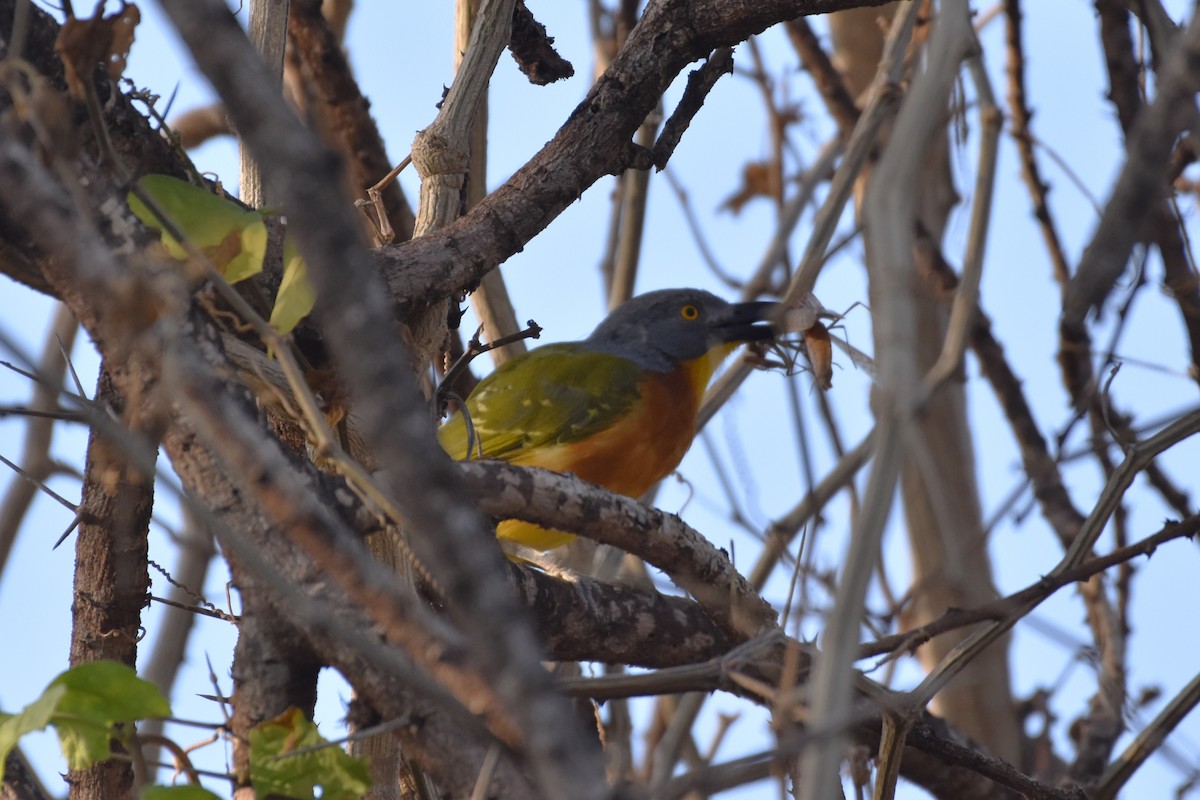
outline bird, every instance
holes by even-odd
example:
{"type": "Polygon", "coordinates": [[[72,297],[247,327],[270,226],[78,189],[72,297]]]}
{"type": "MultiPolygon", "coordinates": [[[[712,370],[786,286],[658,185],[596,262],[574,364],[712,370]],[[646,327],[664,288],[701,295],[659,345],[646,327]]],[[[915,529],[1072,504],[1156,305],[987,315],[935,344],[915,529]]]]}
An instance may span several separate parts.
{"type": "MultiPolygon", "coordinates": [[[[773,339],[777,302],[730,303],[709,292],[696,289],[666,289],[638,295],[615,308],[585,340],[542,345],[506,362],[480,381],[465,401],[465,412],[458,410],[436,432],[442,447],[454,460],[495,459],[567,473],[626,496],[638,497],[677,468],[695,436],[701,399],[716,369],[740,343],[773,339]]],[[[571,542],[573,535],[517,520],[504,520],[497,527],[497,538],[544,552],[571,542]]]]}

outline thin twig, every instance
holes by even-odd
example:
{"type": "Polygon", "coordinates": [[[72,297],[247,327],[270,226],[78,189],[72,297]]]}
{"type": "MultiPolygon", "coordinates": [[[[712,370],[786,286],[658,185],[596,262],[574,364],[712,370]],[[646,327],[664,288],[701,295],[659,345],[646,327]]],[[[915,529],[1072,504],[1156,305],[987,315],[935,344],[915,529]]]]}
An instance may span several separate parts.
{"type": "MultiPolygon", "coordinates": [[[[36,493],[36,487],[42,486],[56,466],[50,454],[55,419],[65,419],[63,415],[72,413],[58,408],[59,389],[68,360],[61,353],[69,351],[79,325],[67,307],[60,305],[56,312],[35,372],[44,379],[33,382],[33,390],[27,414],[34,418],[27,422],[20,461],[24,466],[24,480],[14,481],[8,488],[0,505],[0,574],[2,574],[20,527],[36,493]]],[[[75,505],[67,503],[68,507],[75,511],[75,505]]]]}
{"type": "Polygon", "coordinates": [[[1048,200],[1049,187],[1042,179],[1036,156],[1031,129],[1032,114],[1029,108],[1025,84],[1025,71],[1027,63],[1023,47],[1021,20],[1021,0],[1004,0],[1003,5],[1006,21],[1006,72],[1008,76],[1008,106],[1012,121],[1010,133],[1016,145],[1021,165],[1022,176],[1030,194],[1034,216],[1038,222],[1052,267],[1053,276],[1064,290],[1069,279],[1070,271],[1048,200]]]}
{"type": "Polygon", "coordinates": [[[1175,728],[1200,702],[1200,674],[1197,674],[1160,712],[1134,739],[1120,756],[1112,762],[1089,792],[1089,796],[1097,800],[1112,800],[1140,766],[1151,756],[1157,752],[1167,737],[1175,728]]]}
{"type": "Polygon", "coordinates": [[[954,297],[941,353],[923,380],[923,389],[928,397],[932,395],[935,388],[958,372],[969,340],[972,319],[978,299],[994,191],[999,138],[1003,125],[1003,116],[997,104],[983,64],[981,48],[976,38],[973,53],[965,60],[976,90],[981,122],[980,145],[976,184],[973,192],[969,234],[963,260],[961,279],[954,297]]]}
{"type": "MultiPolygon", "coordinates": [[[[1200,430],[1200,412],[1194,412],[1183,417],[1134,447],[1105,486],[1094,508],[1082,525],[1071,546],[1055,568],[1049,573],[1049,577],[1056,578],[1079,565],[1086,558],[1112,512],[1137,474],[1162,451],[1200,430]]],[[[916,700],[927,702],[964,668],[972,657],[1008,631],[1025,614],[1038,604],[1033,602],[1028,607],[986,627],[961,642],[911,693],[916,700]]]]}
{"type": "Polygon", "coordinates": [[[1119,548],[1103,556],[1090,558],[1082,563],[1057,575],[1048,575],[1020,590],[1004,597],[969,609],[950,609],[937,619],[920,627],[863,644],[859,651],[859,658],[888,654],[888,660],[913,651],[922,644],[936,636],[957,628],[999,619],[1019,608],[1024,610],[1030,602],[1039,602],[1065,586],[1082,581],[1138,557],[1153,555],[1161,545],[1179,538],[1194,538],[1200,528],[1200,519],[1194,515],[1188,519],[1166,525],[1162,530],[1136,543],[1119,548]]]}

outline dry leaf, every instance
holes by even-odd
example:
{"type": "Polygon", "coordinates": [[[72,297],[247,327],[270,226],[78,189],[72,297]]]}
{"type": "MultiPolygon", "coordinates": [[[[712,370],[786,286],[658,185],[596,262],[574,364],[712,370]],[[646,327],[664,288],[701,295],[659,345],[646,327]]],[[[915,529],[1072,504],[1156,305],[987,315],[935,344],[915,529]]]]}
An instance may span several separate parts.
{"type": "Polygon", "coordinates": [[[771,166],[764,162],[751,162],[744,167],[742,187],[721,204],[720,209],[732,211],[735,215],[739,213],[744,205],[755,197],[772,197],[772,183],[771,166]]]}
{"type": "Polygon", "coordinates": [[[72,17],[68,18],[61,28],[55,43],[55,52],[62,59],[69,93],[78,100],[86,97],[86,82],[97,64],[104,63],[111,79],[115,80],[123,74],[129,52],[135,37],[135,29],[140,20],[140,12],[136,6],[123,3],[121,8],[108,17],[101,16],[102,2],[91,20],[82,20],[72,17]]]}

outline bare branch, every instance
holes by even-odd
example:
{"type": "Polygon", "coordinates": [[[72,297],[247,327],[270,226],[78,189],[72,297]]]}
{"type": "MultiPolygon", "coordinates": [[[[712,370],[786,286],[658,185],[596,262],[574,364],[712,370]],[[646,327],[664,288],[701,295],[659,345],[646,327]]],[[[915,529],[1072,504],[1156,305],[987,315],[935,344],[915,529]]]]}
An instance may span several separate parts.
{"type": "Polygon", "coordinates": [[[49,455],[55,420],[50,414],[59,408],[57,387],[62,381],[66,366],[64,353],[70,353],[78,324],[68,308],[61,306],[56,312],[38,363],[36,373],[40,380],[34,383],[29,409],[32,413],[48,413],[45,417],[31,417],[28,421],[20,459],[22,467],[32,480],[14,478],[0,503],[0,576],[2,574],[18,530],[37,491],[36,482],[45,480],[55,467],[49,455]]]}
{"type": "Polygon", "coordinates": [[[1021,163],[1022,174],[1031,196],[1034,216],[1038,221],[1057,283],[1065,290],[1069,280],[1070,270],[1048,202],[1049,187],[1042,179],[1035,152],[1031,124],[1033,114],[1029,108],[1025,84],[1025,59],[1021,23],[1021,0],[1005,0],[1004,7],[1006,18],[1006,70],[1008,74],[1008,106],[1012,121],[1011,134],[1016,144],[1021,163]]]}
{"type": "MultiPolygon", "coordinates": [[[[291,0],[291,12],[288,18],[288,33],[307,80],[306,88],[314,93],[321,106],[321,116],[329,127],[328,133],[346,160],[353,184],[363,193],[392,168],[379,131],[369,111],[369,105],[352,73],[338,35],[322,12],[322,3],[315,0],[291,0]]],[[[400,242],[412,238],[415,216],[397,181],[393,181],[382,190],[383,210],[400,242]]]]}
{"type": "MultiPolygon", "coordinates": [[[[1173,144],[1180,131],[1196,119],[1195,95],[1200,89],[1200,70],[1195,66],[1200,57],[1200,18],[1194,18],[1167,59],[1156,83],[1157,97],[1134,119],[1128,138],[1126,161],[1101,218],[1067,290],[1060,327],[1063,351],[1067,352],[1076,346],[1083,332],[1086,313],[1102,305],[1125,266],[1131,247],[1141,238],[1143,222],[1167,193],[1167,171],[1173,144]]],[[[1074,379],[1072,396],[1080,397],[1091,375],[1077,374],[1074,379]]]]}
{"type": "MultiPolygon", "coordinates": [[[[70,663],[76,665],[109,658],[133,667],[142,631],[141,609],[148,603],[147,539],[153,501],[153,478],[131,465],[121,450],[94,432],[89,441],[82,504],[87,516],[80,526],[77,541],[70,663]]],[[[154,377],[139,373],[138,367],[127,364],[117,368],[104,361],[94,399],[137,433],[155,433],[153,401],[145,397],[124,397],[112,372],[129,370],[133,382],[153,381],[154,377]]],[[[120,797],[132,791],[134,772],[129,762],[109,760],[72,774],[71,797],[80,800],[120,797]]],[[[141,774],[139,784],[147,778],[141,774]]]]}
{"type": "Polygon", "coordinates": [[[378,251],[376,260],[401,308],[424,307],[451,292],[463,291],[479,280],[480,276],[517,251],[604,174],[615,174],[631,165],[636,151],[630,144],[634,134],[675,76],[689,63],[719,47],[732,45],[780,20],[860,6],[880,4],[879,0],[775,0],[747,5],[732,5],[714,0],[682,6],[652,2],[608,70],[552,140],[506,182],[491,193],[474,211],[440,233],[378,251]]]}
{"type": "Polygon", "coordinates": [[[724,47],[714,51],[705,62],[703,66],[690,74],[681,100],[664,125],[662,132],[653,147],[652,158],[655,166],[659,171],[663,170],[690,123],[702,106],[704,99],[722,75],[733,72],[732,48],[724,47]]]}
{"type": "Polygon", "coordinates": [[[1096,783],[1090,794],[1096,800],[1110,800],[1115,797],[1137,769],[1156,751],[1175,728],[1200,702],[1200,675],[1197,675],[1168,703],[1149,725],[1140,732],[1121,755],[1109,765],[1096,783]]]}
{"type": "MultiPolygon", "coordinates": [[[[961,61],[970,51],[974,36],[965,2],[945,2],[941,9],[929,46],[927,70],[918,76],[898,114],[889,143],[867,189],[864,216],[870,221],[867,242],[879,370],[875,402],[878,422],[872,468],[863,500],[864,513],[856,522],[833,610],[824,634],[824,656],[818,660],[811,687],[814,694],[812,725],[835,726],[848,715],[851,700],[850,665],[853,661],[868,581],[875,564],[904,454],[914,443],[918,376],[914,349],[915,311],[910,284],[914,270],[910,255],[917,214],[907,191],[916,180],[946,105],[961,61]]],[[[814,800],[832,791],[841,754],[837,738],[809,746],[801,756],[801,769],[807,779],[800,798],[814,800]]],[[[902,18],[914,11],[909,7],[900,10],[892,29],[902,28],[902,18]]]]}

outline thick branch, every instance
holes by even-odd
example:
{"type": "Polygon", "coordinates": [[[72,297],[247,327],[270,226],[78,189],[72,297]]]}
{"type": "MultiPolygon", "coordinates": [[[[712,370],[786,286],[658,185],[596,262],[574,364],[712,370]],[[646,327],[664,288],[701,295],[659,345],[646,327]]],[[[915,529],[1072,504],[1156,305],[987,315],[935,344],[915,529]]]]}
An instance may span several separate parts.
{"type": "Polygon", "coordinates": [[[676,517],[645,506],[639,502],[589,484],[573,476],[538,469],[517,467],[501,462],[471,462],[460,465],[468,489],[479,498],[481,509],[494,516],[519,519],[552,528],[575,532],[635,554],[668,573],[680,587],[692,593],[717,622],[738,638],[748,639],[775,625],[775,613],[734,569],[727,556],[676,517]]]}
{"type": "Polygon", "coordinates": [[[717,47],[732,46],[782,20],[862,6],[883,5],[882,0],[772,0],[749,4],[735,4],[714,0],[684,3],[663,1],[651,3],[604,75],[596,83],[553,139],[535,156],[471,212],[443,230],[405,244],[382,248],[375,255],[377,268],[387,277],[389,287],[401,308],[424,307],[445,296],[469,289],[488,271],[518,251],[600,178],[629,168],[637,153],[631,143],[637,130],[672,81],[691,62],[705,57],[717,47]]]}
{"type": "MultiPolygon", "coordinates": [[[[387,653],[368,620],[337,591],[315,562],[301,558],[250,495],[241,490],[253,480],[217,460],[187,417],[171,417],[162,441],[189,495],[198,501],[196,509],[220,509],[209,521],[229,552],[237,551],[237,558],[256,557],[257,571],[281,597],[278,610],[308,633],[312,644],[326,662],[339,668],[389,718],[411,718],[417,722],[396,731],[409,751],[426,765],[448,791],[468,795],[473,773],[483,761],[487,746],[464,734],[463,723],[447,712],[444,699],[407,679],[412,669],[398,668],[395,652],[387,653]]],[[[140,281],[119,267],[103,240],[71,208],[61,187],[56,185],[36,157],[0,129],[0,209],[30,233],[31,239],[53,256],[46,261],[47,276],[109,358],[119,355],[124,363],[146,364],[145,368],[114,373],[123,394],[162,399],[158,384],[130,378],[158,375],[156,364],[174,346],[180,355],[192,354],[184,373],[198,378],[222,360],[215,327],[193,318],[155,317],[143,313],[149,308],[165,308],[160,292],[183,278],[172,271],[156,284],[140,281]]],[[[255,413],[248,392],[235,401],[221,399],[230,389],[209,375],[216,392],[209,399],[231,419],[255,413]]],[[[519,797],[531,796],[526,779],[503,764],[497,777],[519,797]]],[[[152,450],[143,447],[139,458],[130,459],[144,471],[153,469],[152,450]]],[[[318,488],[303,493],[331,500],[331,495],[318,488]]],[[[124,250],[135,251],[131,242],[123,241],[124,250]]]]}
{"type": "MultiPolygon", "coordinates": [[[[79,160],[81,169],[88,173],[111,169],[111,163],[96,154],[92,131],[83,104],[65,101],[62,62],[55,53],[54,45],[60,26],[41,7],[23,0],[0,0],[0,57],[8,57],[17,5],[27,5],[29,23],[22,55],[38,73],[48,79],[47,91],[50,96],[61,95],[68,115],[60,124],[82,139],[83,149],[92,157],[79,160]]],[[[184,176],[187,160],[166,137],[151,129],[147,118],[136,109],[128,95],[115,91],[106,71],[98,68],[96,87],[112,147],[124,163],[137,166],[139,172],[152,172],[184,176]]],[[[58,291],[40,270],[38,262],[46,254],[37,248],[26,230],[11,217],[0,215],[0,271],[36,291],[56,296],[58,291]]],[[[7,92],[0,92],[0,106],[7,109],[13,101],[7,92]]]]}
{"type": "MultiPolygon", "coordinates": [[[[347,160],[354,184],[362,195],[393,168],[376,124],[370,113],[370,103],[363,95],[354,77],[339,38],[325,18],[319,0],[292,0],[287,31],[309,80],[306,85],[323,105],[321,118],[327,122],[329,135],[347,160]]],[[[412,238],[415,216],[397,181],[392,181],[382,192],[382,201],[393,230],[401,242],[412,238]]]]}
{"type": "Polygon", "coordinates": [[[686,599],[619,587],[580,577],[567,581],[552,578],[539,571],[510,565],[510,579],[532,614],[545,641],[548,657],[558,661],[589,661],[659,668],[695,663],[726,652],[732,643],[728,635],[707,616],[698,605],[686,599]]]}
{"type": "Polygon", "coordinates": [[[490,670],[505,708],[525,734],[528,752],[546,795],[600,798],[608,795],[597,750],[582,734],[567,703],[554,692],[551,678],[539,662],[540,647],[527,616],[523,614],[504,579],[503,559],[497,550],[484,544],[492,533],[468,503],[453,465],[437,445],[425,406],[392,325],[392,311],[363,246],[356,217],[336,190],[337,162],[308,132],[300,128],[280,97],[273,92],[259,62],[230,12],[220,0],[166,0],[163,5],[227,106],[241,134],[280,194],[320,301],[316,309],[333,356],[353,398],[363,431],[387,471],[386,491],[400,503],[411,525],[414,550],[446,593],[450,613],[463,630],[474,665],[490,670]],[[373,358],[361,357],[368,348],[373,358]]]}
{"type": "MultiPolygon", "coordinates": [[[[135,667],[142,623],[141,611],[148,603],[148,536],[153,497],[153,479],[130,464],[119,448],[93,431],[89,440],[81,512],[85,521],[80,525],[77,542],[70,660],[72,667],[107,658],[135,667]]],[[[128,796],[132,791],[134,775],[129,762],[108,760],[72,774],[70,796],[76,800],[100,800],[128,796]]],[[[126,381],[137,382],[153,380],[152,376],[142,375],[136,365],[113,366],[107,361],[102,364],[95,400],[135,431],[144,431],[149,403],[145,397],[126,398],[117,388],[112,372],[127,370],[126,381]]]]}

